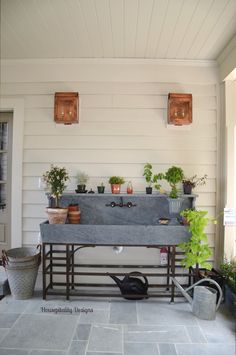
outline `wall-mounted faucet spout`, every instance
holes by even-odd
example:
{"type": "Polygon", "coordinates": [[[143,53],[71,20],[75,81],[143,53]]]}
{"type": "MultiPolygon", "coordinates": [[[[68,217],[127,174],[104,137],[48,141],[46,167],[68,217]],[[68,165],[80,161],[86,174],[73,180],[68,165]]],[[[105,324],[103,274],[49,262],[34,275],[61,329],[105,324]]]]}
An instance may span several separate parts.
{"type": "Polygon", "coordinates": [[[120,197],[120,201],[121,202],[117,203],[113,201],[105,205],[105,206],[110,207],[126,207],[130,208],[136,206],[137,206],[137,205],[129,201],[130,202],[124,203],[123,201],[123,197],[120,197]]]}

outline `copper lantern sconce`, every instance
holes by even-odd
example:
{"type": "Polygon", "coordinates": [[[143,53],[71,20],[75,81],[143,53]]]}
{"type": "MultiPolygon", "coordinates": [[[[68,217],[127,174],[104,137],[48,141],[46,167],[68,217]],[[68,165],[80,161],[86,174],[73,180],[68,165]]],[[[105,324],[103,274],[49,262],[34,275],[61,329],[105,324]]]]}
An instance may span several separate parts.
{"type": "Polygon", "coordinates": [[[54,121],[57,123],[66,124],[64,125],[69,125],[73,123],[78,123],[79,121],[78,109],[79,99],[79,94],[75,92],[57,92],[59,93],[55,93],[54,106],[54,121]]]}
{"type": "Polygon", "coordinates": [[[192,123],[192,94],[185,94],[169,93],[168,98],[168,124],[178,125],[176,126],[188,125],[192,123]]]}

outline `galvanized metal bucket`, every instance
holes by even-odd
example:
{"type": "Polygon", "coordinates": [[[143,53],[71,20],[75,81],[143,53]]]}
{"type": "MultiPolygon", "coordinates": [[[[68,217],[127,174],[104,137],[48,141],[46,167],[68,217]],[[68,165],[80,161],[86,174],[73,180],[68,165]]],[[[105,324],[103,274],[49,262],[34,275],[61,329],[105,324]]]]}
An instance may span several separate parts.
{"type": "Polygon", "coordinates": [[[12,294],[15,299],[20,300],[31,298],[33,294],[36,280],[41,259],[41,249],[39,245],[37,248],[26,248],[24,247],[11,249],[7,251],[3,251],[2,254],[3,265],[5,269],[8,279],[10,289],[12,294]]]}
{"type": "Polygon", "coordinates": [[[171,277],[171,279],[175,285],[192,306],[192,310],[194,315],[201,319],[206,320],[214,320],[216,316],[216,312],[221,302],[222,298],[222,292],[221,288],[217,282],[211,279],[205,278],[197,282],[191,286],[184,290],[179,283],[175,278],[171,277]],[[210,287],[204,286],[196,286],[206,281],[213,284],[217,287],[218,291],[210,287]],[[194,289],[193,299],[188,293],[191,289],[194,289]],[[217,292],[219,292],[219,299],[216,305],[217,296],[217,292]]]}

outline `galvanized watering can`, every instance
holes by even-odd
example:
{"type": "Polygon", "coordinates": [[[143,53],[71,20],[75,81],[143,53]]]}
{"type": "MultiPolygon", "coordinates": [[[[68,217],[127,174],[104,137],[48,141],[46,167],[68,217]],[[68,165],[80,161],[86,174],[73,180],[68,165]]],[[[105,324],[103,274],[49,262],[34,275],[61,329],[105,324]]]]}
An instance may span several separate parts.
{"type": "Polygon", "coordinates": [[[186,289],[183,289],[179,282],[175,278],[171,277],[171,279],[175,285],[192,306],[192,311],[194,315],[201,319],[208,320],[214,320],[216,316],[216,312],[221,302],[222,296],[222,292],[221,288],[217,282],[209,278],[205,278],[197,282],[186,289]],[[206,281],[213,284],[217,287],[219,294],[219,299],[216,305],[217,295],[217,290],[210,287],[204,286],[196,286],[206,281]],[[187,293],[192,289],[194,290],[193,298],[187,293]]]}

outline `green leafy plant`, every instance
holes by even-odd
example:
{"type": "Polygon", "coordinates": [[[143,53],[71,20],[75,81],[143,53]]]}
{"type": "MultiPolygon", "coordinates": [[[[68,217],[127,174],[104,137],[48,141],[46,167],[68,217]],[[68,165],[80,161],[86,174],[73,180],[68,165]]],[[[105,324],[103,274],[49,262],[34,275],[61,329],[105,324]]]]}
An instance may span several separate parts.
{"type": "Polygon", "coordinates": [[[125,181],[123,177],[117,176],[113,176],[109,178],[109,184],[116,184],[121,185],[125,183],[125,181]]]}
{"type": "Polygon", "coordinates": [[[199,178],[195,175],[189,178],[185,177],[184,177],[182,181],[183,183],[184,184],[189,185],[193,188],[194,188],[199,185],[205,185],[206,183],[207,178],[207,174],[205,174],[205,175],[199,178]]]}
{"type": "Polygon", "coordinates": [[[184,177],[184,173],[182,169],[182,168],[174,166],[173,166],[167,170],[164,174],[162,173],[158,174],[158,178],[161,179],[165,179],[169,184],[171,188],[171,191],[169,195],[172,198],[177,198],[178,196],[177,184],[182,181],[184,177]]]}
{"type": "Polygon", "coordinates": [[[78,185],[86,185],[87,181],[89,180],[89,176],[85,173],[81,171],[78,171],[76,175],[76,178],[78,185]]]}
{"type": "Polygon", "coordinates": [[[150,163],[146,163],[144,167],[144,171],[143,175],[145,178],[148,185],[148,187],[152,187],[153,183],[154,185],[154,187],[158,190],[160,189],[161,185],[157,183],[158,179],[158,174],[153,174],[152,169],[152,165],[150,163]]]}
{"type": "Polygon", "coordinates": [[[210,248],[208,242],[207,234],[205,233],[205,229],[209,222],[215,223],[215,220],[207,217],[208,211],[186,209],[181,212],[182,217],[186,218],[189,224],[188,229],[191,234],[191,239],[187,242],[182,243],[178,246],[185,252],[184,257],[181,262],[182,265],[187,268],[192,267],[196,267],[196,273],[198,276],[199,265],[204,268],[210,270],[213,266],[207,261],[212,253],[210,248]]]}
{"type": "Polygon", "coordinates": [[[59,199],[61,196],[66,187],[66,183],[69,179],[69,175],[65,167],[60,167],[52,165],[51,166],[50,170],[46,171],[42,178],[45,183],[48,190],[50,194],[55,200],[55,207],[59,207],[59,199]]]}
{"type": "Polygon", "coordinates": [[[226,283],[232,291],[236,294],[236,262],[232,260],[230,261],[226,260],[228,259],[223,259],[225,260],[220,264],[219,270],[220,268],[220,271],[225,278],[226,279],[226,283]]]}

